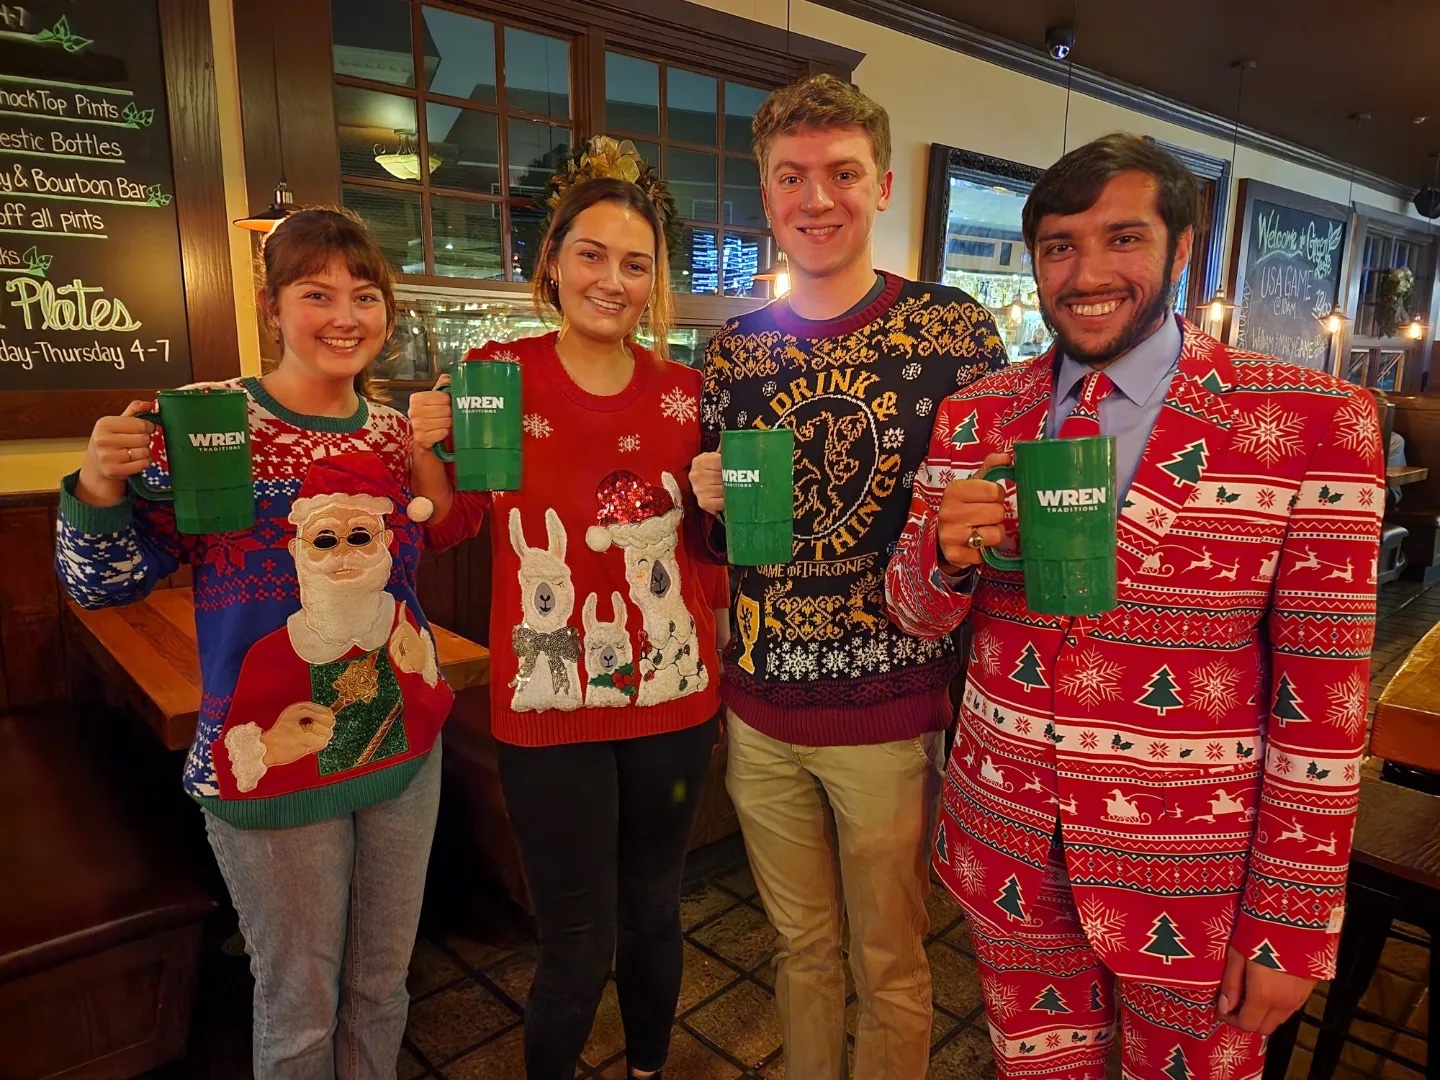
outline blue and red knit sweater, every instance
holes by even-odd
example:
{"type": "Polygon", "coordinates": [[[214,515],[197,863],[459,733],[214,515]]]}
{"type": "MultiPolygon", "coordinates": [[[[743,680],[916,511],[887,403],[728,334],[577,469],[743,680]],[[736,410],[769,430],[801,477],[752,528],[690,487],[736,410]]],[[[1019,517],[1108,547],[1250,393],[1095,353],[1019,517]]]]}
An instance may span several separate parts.
{"type": "MultiPolygon", "coordinates": [[[[184,767],[183,786],[203,807],[239,828],[274,828],[304,824],[354,811],[403,792],[431,749],[454,698],[436,665],[432,635],[415,595],[416,573],[424,540],[423,527],[405,516],[405,507],[364,489],[351,496],[330,488],[323,499],[299,499],[307,475],[340,461],[361,462],[408,504],[410,432],[405,416],[366,400],[347,418],[304,416],[285,409],[252,378],[222,384],[247,391],[255,501],[255,525],[246,531],[196,536],[177,533],[172,507],[132,497],[112,507],[91,507],[74,498],[77,473],[62,482],[56,563],[62,583],[80,605],[96,608],[138,601],[182,564],[192,568],[203,693],[197,733],[184,767]],[[325,746],[297,754],[295,738],[283,746],[272,736],[288,713],[291,731],[325,732],[325,746]],[[325,555],[357,560],[338,590],[322,590],[325,555]],[[310,602],[304,606],[295,553],[312,562],[310,602]],[[313,513],[340,514],[335,541],[312,542],[327,525],[313,513]]],[[[146,474],[151,483],[164,483],[163,436],[157,431],[151,447],[156,462],[146,474]]]]}

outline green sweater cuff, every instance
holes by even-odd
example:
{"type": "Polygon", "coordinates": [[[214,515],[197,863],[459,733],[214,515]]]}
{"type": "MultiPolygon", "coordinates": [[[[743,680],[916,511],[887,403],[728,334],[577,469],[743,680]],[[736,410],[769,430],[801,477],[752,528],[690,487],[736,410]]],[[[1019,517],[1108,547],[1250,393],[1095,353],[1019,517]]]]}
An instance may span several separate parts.
{"type": "Polygon", "coordinates": [[[78,483],[78,470],[62,478],[61,484],[59,514],[62,520],[76,531],[88,535],[114,534],[124,532],[131,526],[133,519],[132,506],[128,496],[112,506],[99,507],[83,503],[75,497],[75,489],[78,483]]]}

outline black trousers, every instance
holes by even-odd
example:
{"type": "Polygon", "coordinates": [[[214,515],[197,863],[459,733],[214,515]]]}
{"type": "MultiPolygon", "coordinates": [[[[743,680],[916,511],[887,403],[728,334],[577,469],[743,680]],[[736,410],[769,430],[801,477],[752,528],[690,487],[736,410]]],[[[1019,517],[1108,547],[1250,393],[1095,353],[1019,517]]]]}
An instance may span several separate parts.
{"type": "Polygon", "coordinates": [[[531,748],[498,743],[501,781],[526,872],[537,919],[541,954],[525,1017],[525,1055],[528,1080],[571,1080],[593,1022],[613,958],[629,1065],[643,1071],[659,1070],[665,1062],[680,987],[683,956],[678,894],[684,858],[717,732],[716,719],[678,732],[618,741],[531,748]]]}

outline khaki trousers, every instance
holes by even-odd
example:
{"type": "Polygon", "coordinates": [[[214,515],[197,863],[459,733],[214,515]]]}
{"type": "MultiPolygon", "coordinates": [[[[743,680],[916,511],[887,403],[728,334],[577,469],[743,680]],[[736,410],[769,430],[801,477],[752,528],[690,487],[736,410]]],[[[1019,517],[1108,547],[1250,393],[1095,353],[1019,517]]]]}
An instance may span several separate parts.
{"type": "Polygon", "coordinates": [[[930,853],[942,776],[943,732],[890,743],[860,746],[808,747],[771,740],[728,710],[729,752],[727,787],[737,811],[750,863],[765,910],[778,935],[775,983],[788,1076],[794,1080],[846,1080],[845,983],[841,950],[843,917],[848,913],[850,964],[858,996],[855,1080],[921,1080],[926,1074],[931,1028],[931,980],[925,950],[930,853]]]}

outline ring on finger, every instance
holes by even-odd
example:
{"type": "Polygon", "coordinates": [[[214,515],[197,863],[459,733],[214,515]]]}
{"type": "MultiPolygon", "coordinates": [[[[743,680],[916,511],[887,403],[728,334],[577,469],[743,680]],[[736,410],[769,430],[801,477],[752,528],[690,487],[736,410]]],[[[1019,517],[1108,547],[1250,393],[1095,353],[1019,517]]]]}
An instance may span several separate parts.
{"type": "Polygon", "coordinates": [[[972,526],[971,532],[966,541],[967,546],[978,551],[986,547],[984,539],[978,526],[972,526]]]}

